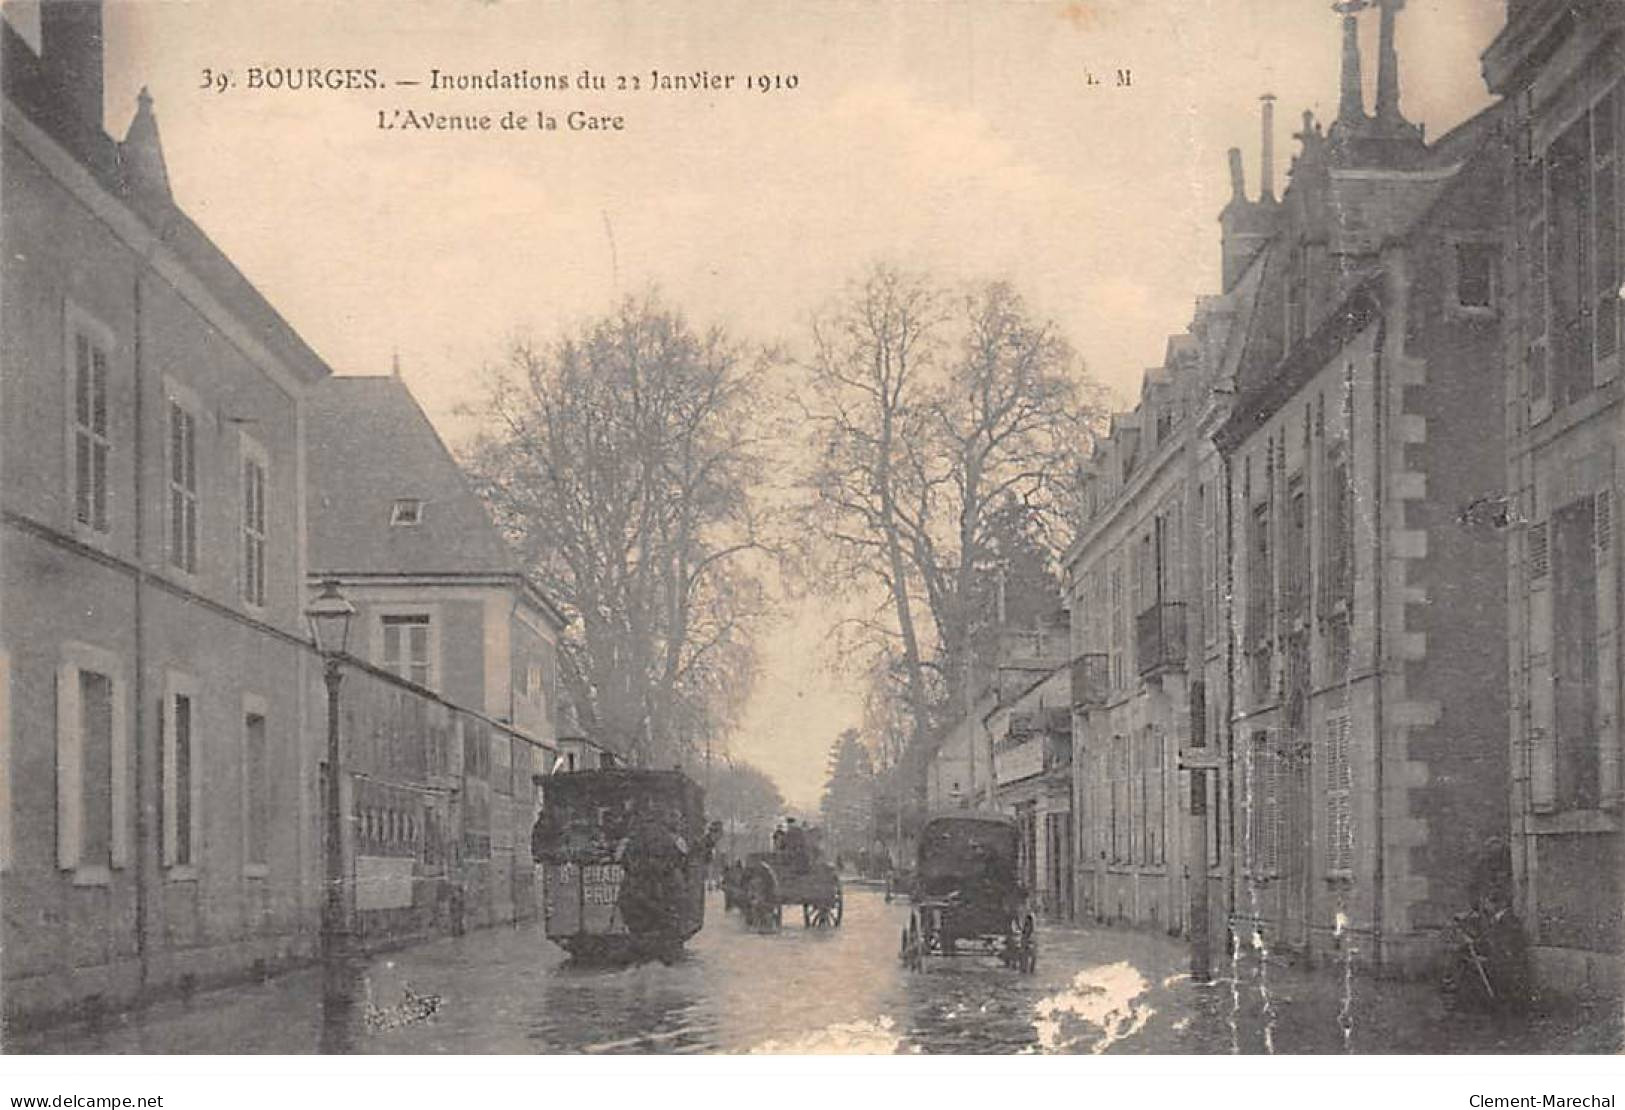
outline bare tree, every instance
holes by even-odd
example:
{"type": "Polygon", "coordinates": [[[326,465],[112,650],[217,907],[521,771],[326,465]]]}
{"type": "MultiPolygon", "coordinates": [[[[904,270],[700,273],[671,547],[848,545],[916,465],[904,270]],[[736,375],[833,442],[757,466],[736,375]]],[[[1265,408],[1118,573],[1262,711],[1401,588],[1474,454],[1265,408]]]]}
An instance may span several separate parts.
{"type": "MultiPolygon", "coordinates": [[[[1008,283],[992,282],[972,290],[962,298],[959,350],[932,400],[929,450],[913,453],[926,469],[916,484],[945,501],[936,516],[952,522],[952,529],[922,529],[911,536],[951,682],[962,691],[971,682],[979,636],[1007,616],[1013,558],[1023,546],[1030,554],[1036,541],[1053,558],[1061,553],[1073,533],[1063,492],[1090,437],[1090,414],[1082,399],[1080,366],[1071,348],[1050,323],[1034,321],[1020,297],[1008,283]]],[[[1037,587],[1049,597],[1022,599],[1050,610],[1060,601],[1052,566],[1041,568],[1037,587]]]]}
{"type": "Polygon", "coordinates": [[[808,415],[813,463],[807,475],[811,532],[824,542],[823,581],[828,585],[879,584],[885,598],[883,611],[858,622],[862,631],[877,636],[870,649],[884,652],[895,637],[916,734],[930,732],[932,702],[916,616],[918,573],[911,565],[910,537],[924,522],[906,519],[907,507],[922,500],[909,483],[922,469],[909,460],[909,452],[926,439],[930,376],[940,349],[946,315],[942,295],[922,278],[878,265],[837,303],[813,319],[808,415]]]}
{"type": "Polygon", "coordinates": [[[1053,324],[1036,320],[1010,285],[993,281],[954,297],[923,278],[881,265],[815,321],[806,410],[817,461],[807,473],[809,528],[828,553],[822,568],[830,588],[869,583],[882,587],[886,604],[855,623],[872,655],[887,657],[901,672],[916,744],[928,740],[943,716],[972,685],[978,642],[998,622],[1014,570],[1029,607],[1058,601],[1053,563],[1072,535],[1065,490],[1092,436],[1094,415],[1081,365],[1053,324]]]}
{"type": "Polygon", "coordinates": [[[756,501],[763,461],[755,416],[766,356],[752,357],[720,328],[697,331],[654,295],[623,301],[614,312],[544,346],[516,343],[504,372],[495,376],[483,408],[490,430],[475,445],[468,459],[478,487],[525,554],[534,574],[576,618],[563,643],[561,672],[586,733],[635,762],[666,763],[727,727],[747,693],[754,671],[751,631],[768,606],[752,558],[765,550],[762,514],[756,501]]]}

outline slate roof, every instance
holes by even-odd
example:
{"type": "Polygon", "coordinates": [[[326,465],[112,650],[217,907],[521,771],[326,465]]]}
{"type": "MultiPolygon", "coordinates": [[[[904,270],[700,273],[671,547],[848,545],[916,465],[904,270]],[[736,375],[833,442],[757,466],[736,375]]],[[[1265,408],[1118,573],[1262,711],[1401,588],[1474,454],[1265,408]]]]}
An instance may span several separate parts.
{"type": "Polygon", "coordinates": [[[134,212],[271,353],[307,382],[330,375],[329,367],[191,218],[175,204],[168,191],[168,180],[150,97],[142,96],[124,143],[117,142],[104,132],[100,120],[88,120],[78,113],[62,80],[9,24],[0,19],[0,79],[6,96],[21,113],[59,144],[94,177],[100,186],[134,212]]]}
{"type": "Polygon", "coordinates": [[[519,575],[521,569],[464,474],[403,381],[393,376],[334,376],[310,392],[307,411],[308,517],[311,574],[519,575]],[[422,501],[421,522],[410,526],[391,525],[392,508],[399,498],[422,501]]]}

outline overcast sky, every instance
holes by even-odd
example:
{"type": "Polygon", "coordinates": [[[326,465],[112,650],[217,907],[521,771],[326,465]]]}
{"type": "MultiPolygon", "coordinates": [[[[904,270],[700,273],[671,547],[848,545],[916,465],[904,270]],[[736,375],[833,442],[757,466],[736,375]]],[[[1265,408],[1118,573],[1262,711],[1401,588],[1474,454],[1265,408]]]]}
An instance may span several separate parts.
{"type": "MultiPolygon", "coordinates": [[[[1007,277],[1067,332],[1095,376],[1126,401],[1218,276],[1217,214],[1228,195],[1225,149],[1244,148],[1250,192],[1258,188],[1259,94],[1278,95],[1278,188],[1304,108],[1328,118],[1336,107],[1340,28],[1327,0],[1080,0],[1076,2],[520,3],[513,0],[203,0],[111,0],[108,13],[107,127],[121,136],[143,84],[152,90],[175,197],[338,373],[384,373],[398,349],[405,379],[454,445],[469,431],[452,414],[514,333],[550,334],[653,282],[697,319],[720,319],[748,337],[801,339],[807,314],[871,261],[884,258],[954,278],[1007,277]],[[429,78],[431,70],[639,74],[643,90],[450,94],[392,84],[429,78]],[[378,130],[379,111],[505,112],[554,115],[559,132],[431,133],[378,130]],[[375,91],[253,91],[244,87],[250,67],[375,67],[389,87],[375,91]],[[794,91],[648,92],[649,72],[796,75],[794,91]],[[623,114],[624,132],[568,132],[566,113],[623,114]],[[230,72],[235,85],[223,93],[201,89],[204,69],[230,72]]],[[[814,663],[821,622],[813,611],[795,612],[767,642],[766,670],[735,752],[771,772],[792,801],[815,805],[830,740],[856,717],[856,701],[814,663]]],[[[1504,19],[1500,0],[1411,0],[1399,21],[1404,111],[1437,136],[1486,104],[1477,59],[1504,19]]],[[[1366,82],[1375,78],[1375,13],[1367,14],[1366,82]]]]}

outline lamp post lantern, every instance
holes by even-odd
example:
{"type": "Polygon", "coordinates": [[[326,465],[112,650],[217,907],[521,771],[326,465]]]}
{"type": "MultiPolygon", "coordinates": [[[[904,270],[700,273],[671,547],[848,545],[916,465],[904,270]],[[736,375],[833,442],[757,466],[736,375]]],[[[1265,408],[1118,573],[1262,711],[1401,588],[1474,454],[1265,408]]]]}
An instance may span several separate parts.
{"type": "Polygon", "coordinates": [[[321,941],[324,975],[323,1051],[347,1051],[349,1042],[355,993],[351,979],[348,916],[345,902],[339,699],[342,678],[341,661],[346,654],[351,621],[356,607],[341,594],[337,578],[324,579],[320,593],[304,610],[314,645],[322,657],[327,700],[327,743],[324,809],[325,820],[324,887],[321,926],[321,941]]]}

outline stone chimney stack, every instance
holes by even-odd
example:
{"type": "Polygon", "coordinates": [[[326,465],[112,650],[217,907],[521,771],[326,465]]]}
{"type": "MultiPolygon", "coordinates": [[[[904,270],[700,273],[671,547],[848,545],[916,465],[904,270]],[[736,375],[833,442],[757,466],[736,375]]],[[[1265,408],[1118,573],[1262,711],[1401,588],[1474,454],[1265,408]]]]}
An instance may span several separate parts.
{"type": "Polygon", "coordinates": [[[1403,0],[1379,0],[1381,8],[1378,84],[1377,89],[1376,116],[1380,121],[1392,123],[1401,120],[1399,105],[1400,93],[1397,49],[1395,41],[1395,22],[1397,11],[1403,7],[1403,0]]]}
{"type": "Polygon", "coordinates": [[[1337,9],[1343,13],[1341,87],[1337,122],[1347,128],[1363,123],[1365,119],[1361,56],[1358,38],[1358,22],[1354,13],[1365,5],[1356,0],[1338,5],[1337,9]]]}
{"type": "Polygon", "coordinates": [[[1275,199],[1274,182],[1274,103],[1276,98],[1273,94],[1267,93],[1262,96],[1261,145],[1261,201],[1269,202],[1275,199]]]}
{"type": "Polygon", "coordinates": [[[1223,291],[1229,292],[1272,233],[1278,206],[1268,196],[1257,202],[1249,201],[1246,194],[1242,153],[1233,147],[1228,153],[1232,195],[1219,217],[1221,228],[1221,266],[1223,291]]]}
{"type": "Polygon", "coordinates": [[[40,0],[41,63],[59,82],[80,119],[99,130],[104,126],[103,30],[103,0],[40,0]]]}

